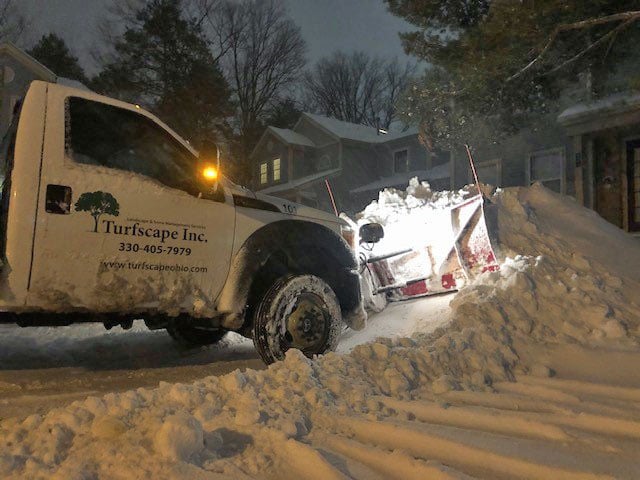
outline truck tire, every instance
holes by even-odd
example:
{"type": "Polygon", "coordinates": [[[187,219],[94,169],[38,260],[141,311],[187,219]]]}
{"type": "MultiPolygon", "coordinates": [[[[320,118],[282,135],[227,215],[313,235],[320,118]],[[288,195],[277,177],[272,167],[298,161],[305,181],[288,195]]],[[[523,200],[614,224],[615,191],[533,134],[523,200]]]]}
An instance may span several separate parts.
{"type": "Polygon", "coordinates": [[[209,330],[201,329],[187,325],[178,325],[172,324],[167,327],[167,331],[172,338],[181,346],[185,348],[192,348],[210,345],[218,343],[227,333],[225,330],[209,330]]]}
{"type": "Polygon", "coordinates": [[[341,331],[342,320],[340,306],[335,294],[329,285],[321,279],[313,275],[287,275],[279,279],[267,290],[257,306],[253,320],[253,342],[262,359],[268,364],[284,359],[285,353],[289,348],[297,348],[307,357],[335,350],[341,331]]]}

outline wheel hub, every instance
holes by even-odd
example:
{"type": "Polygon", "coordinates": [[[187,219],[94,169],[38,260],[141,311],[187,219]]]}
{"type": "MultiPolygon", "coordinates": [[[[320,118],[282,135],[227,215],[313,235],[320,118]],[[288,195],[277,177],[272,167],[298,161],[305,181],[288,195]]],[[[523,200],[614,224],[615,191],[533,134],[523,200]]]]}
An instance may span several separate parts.
{"type": "Polygon", "coordinates": [[[315,295],[310,294],[301,295],[293,310],[287,319],[286,324],[287,330],[286,337],[290,344],[290,347],[297,348],[304,351],[310,349],[318,345],[322,344],[326,328],[326,320],[322,300],[315,295]]]}

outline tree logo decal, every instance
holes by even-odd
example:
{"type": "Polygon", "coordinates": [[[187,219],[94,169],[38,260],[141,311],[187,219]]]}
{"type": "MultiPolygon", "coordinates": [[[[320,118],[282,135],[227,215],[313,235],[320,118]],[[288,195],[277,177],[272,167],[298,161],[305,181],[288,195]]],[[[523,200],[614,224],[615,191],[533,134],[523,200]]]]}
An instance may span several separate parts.
{"type": "Polygon", "coordinates": [[[119,216],[119,205],[114,196],[109,193],[100,191],[95,192],[88,192],[84,193],[80,196],[75,204],[75,210],[89,212],[94,221],[94,227],[93,232],[98,232],[98,223],[101,216],[107,214],[105,215],[119,216]]]}

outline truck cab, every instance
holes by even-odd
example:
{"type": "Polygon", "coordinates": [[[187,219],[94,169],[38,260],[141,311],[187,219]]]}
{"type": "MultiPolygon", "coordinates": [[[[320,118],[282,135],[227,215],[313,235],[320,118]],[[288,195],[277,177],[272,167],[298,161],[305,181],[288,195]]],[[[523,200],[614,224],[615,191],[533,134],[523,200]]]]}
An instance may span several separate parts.
{"type": "Polygon", "coordinates": [[[348,225],[333,215],[276,198],[259,195],[234,184],[221,175],[213,181],[208,159],[199,158],[197,152],[159,119],[142,108],[87,91],[43,82],[33,82],[17,112],[1,147],[2,193],[0,208],[0,321],[23,325],[65,325],[76,322],[101,321],[107,326],[130,325],[133,319],[143,318],[150,328],[165,328],[179,341],[194,345],[213,343],[231,329],[253,338],[260,355],[269,363],[282,358],[287,348],[298,348],[310,356],[334,348],[343,322],[357,329],[365,323],[353,249],[346,239],[353,238],[348,225]]]}

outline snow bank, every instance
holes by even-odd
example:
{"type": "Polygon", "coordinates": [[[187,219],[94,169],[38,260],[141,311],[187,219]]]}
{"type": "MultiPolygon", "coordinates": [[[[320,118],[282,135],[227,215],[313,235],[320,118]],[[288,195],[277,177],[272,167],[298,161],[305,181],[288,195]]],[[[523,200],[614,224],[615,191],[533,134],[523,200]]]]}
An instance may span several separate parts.
{"type": "Polygon", "coordinates": [[[395,340],[384,339],[356,347],[347,355],[329,354],[310,362],[297,351],[289,351],[285,360],[264,371],[238,371],[222,377],[209,377],[189,385],[165,384],[154,390],[143,389],[76,402],[42,416],[3,420],[0,426],[0,475],[4,478],[203,478],[215,472],[231,478],[268,476],[275,471],[299,472],[304,467],[309,477],[328,478],[326,461],[308,445],[320,431],[337,431],[336,417],[353,417],[374,420],[391,412],[378,395],[404,400],[427,398],[454,390],[490,391],[496,382],[513,379],[518,373],[552,374],[542,359],[523,354],[527,346],[538,342],[597,346],[605,344],[620,349],[638,349],[639,328],[640,248],[636,240],[569,200],[536,185],[530,188],[507,189],[491,197],[496,207],[501,251],[507,255],[499,271],[484,274],[454,297],[451,324],[433,333],[395,340]]]}

